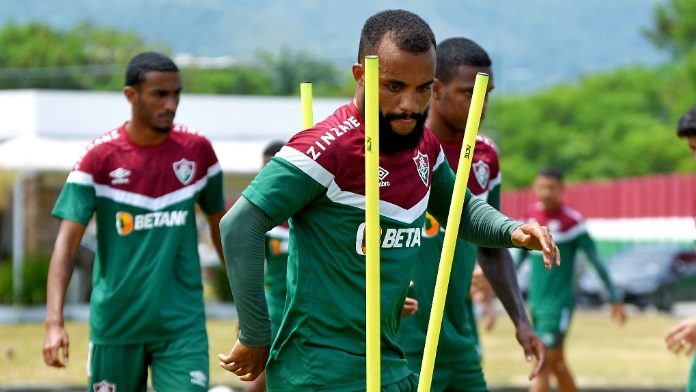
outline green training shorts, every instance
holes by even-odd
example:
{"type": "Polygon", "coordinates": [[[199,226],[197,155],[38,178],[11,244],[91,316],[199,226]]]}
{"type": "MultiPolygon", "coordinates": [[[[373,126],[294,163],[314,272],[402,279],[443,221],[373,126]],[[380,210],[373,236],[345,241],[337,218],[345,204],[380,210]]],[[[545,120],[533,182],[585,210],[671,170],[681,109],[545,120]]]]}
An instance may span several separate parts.
{"type": "Polygon", "coordinates": [[[564,344],[565,337],[569,327],[573,312],[570,307],[565,307],[557,311],[549,312],[550,311],[539,312],[531,311],[533,324],[536,332],[549,349],[562,349],[564,344]]]}
{"type": "Polygon", "coordinates": [[[186,335],[173,339],[142,344],[122,345],[98,345],[90,343],[87,365],[87,371],[89,379],[89,390],[147,391],[148,367],[152,373],[152,386],[157,391],[188,391],[203,392],[208,391],[209,381],[209,358],[207,333],[201,333],[186,335]]]}

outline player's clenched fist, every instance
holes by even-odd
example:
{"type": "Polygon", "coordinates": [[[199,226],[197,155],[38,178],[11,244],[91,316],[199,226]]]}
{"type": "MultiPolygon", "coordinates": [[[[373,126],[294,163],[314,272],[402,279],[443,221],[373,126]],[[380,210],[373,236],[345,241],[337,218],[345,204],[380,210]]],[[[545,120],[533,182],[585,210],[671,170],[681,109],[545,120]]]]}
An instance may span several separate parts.
{"type": "Polygon", "coordinates": [[[266,346],[255,348],[246,346],[237,340],[230,354],[226,356],[222,354],[217,354],[220,361],[219,365],[224,369],[233,373],[238,376],[241,381],[252,381],[256,379],[264,369],[268,359],[270,347],[266,346]]]}

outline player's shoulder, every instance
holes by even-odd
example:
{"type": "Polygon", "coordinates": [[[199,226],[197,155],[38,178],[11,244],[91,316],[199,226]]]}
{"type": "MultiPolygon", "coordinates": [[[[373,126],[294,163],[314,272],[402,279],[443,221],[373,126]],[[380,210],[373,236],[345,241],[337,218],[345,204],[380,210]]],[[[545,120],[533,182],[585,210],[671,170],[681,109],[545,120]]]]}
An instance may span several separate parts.
{"type": "Polygon", "coordinates": [[[363,143],[364,134],[358,131],[363,125],[361,116],[352,103],[338,108],[333,114],[310,128],[297,133],[288,141],[287,146],[303,154],[308,158],[314,161],[320,162],[325,162],[333,157],[342,156],[349,153],[356,148],[348,149],[345,147],[363,143]]]}
{"type": "Polygon", "coordinates": [[[206,136],[196,129],[183,124],[175,123],[172,128],[171,132],[171,136],[191,143],[210,144],[209,140],[206,136]]]}
{"type": "Polygon", "coordinates": [[[568,218],[573,221],[577,223],[579,223],[583,222],[585,218],[584,217],[580,212],[570,206],[563,204],[561,207],[561,213],[568,218]]]}
{"type": "Polygon", "coordinates": [[[80,170],[85,168],[86,164],[93,161],[96,162],[102,160],[107,156],[120,147],[125,142],[124,125],[122,125],[104,133],[87,144],[73,167],[73,170],[80,170]]]}
{"type": "Polygon", "coordinates": [[[499,154],[499,149],[496,143],[489,137],[485,135],[479,133],[478,135],[477,133],[476,144],[476,149],[481,149],[492,150],[495,154],[499,154]]]}

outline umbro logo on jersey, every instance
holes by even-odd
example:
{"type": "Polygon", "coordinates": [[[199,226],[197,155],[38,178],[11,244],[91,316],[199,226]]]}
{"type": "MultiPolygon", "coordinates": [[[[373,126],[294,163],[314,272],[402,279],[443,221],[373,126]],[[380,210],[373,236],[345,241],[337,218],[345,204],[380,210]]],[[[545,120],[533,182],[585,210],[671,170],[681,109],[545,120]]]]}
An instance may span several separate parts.
{"type": "Polygon", "coordinates": [[[114,384],[109,383],[105,380],[102,381],[98,383],[94,384],[93,385],[93,391],[96,392],[116,392],[116,385],[114,384]]]}
{"type": "Polygon", "coordinates": [[[126,184],[129,183],[129,177],[131,173],[131,171],[120,167],[115,170],[109,173],[109,176],[113,178],[111,183],[114,185],[126,184]]]}
{"type": "Polygon", "coordinates": [[[473,164],[472,167],[477,181],[483,190],[486,190],[488,185],[490,174],[490,168],[488,164],[481,160],[473,164]]]}
{"type": "Polygon", "coordinates": [[[184,185],[188,185],[192,181],[195,176],[196,168],[196,162],[189,161],[184,158],[179,161],[174,163],[173,164],[173,169],[176,176],[179,181],[184,185]]]}
{"type": "Polygon", "coordinates": [[[379,168],[378,175],[380,181],[379,183],[379,187],[383,187],[390,186],[390,182],[384,180],[387,176],[389,173],[388,171],[380,166],[379,168]]]}
{"type": "Polygon", "coordinates": [[[429,160],[428,156],[418,151],[417,156],[413,158],[415,164],[419,175],[424,184],[428,187],[429,173],[430,169],[429,160]]]}

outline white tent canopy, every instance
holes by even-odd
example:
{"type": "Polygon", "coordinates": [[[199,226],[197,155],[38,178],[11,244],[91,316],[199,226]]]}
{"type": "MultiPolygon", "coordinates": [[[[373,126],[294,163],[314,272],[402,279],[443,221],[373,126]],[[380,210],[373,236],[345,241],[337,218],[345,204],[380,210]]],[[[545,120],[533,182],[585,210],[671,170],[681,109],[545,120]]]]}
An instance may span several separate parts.
{"type": "MultiPolygon", "coordinates": [[[[50,91],[34,90],[0,90],[0,142],[0,165],[0,169],[68,171],[90,141],[130,119],[130,106],[121,92],[50,91]]],[[[227,173],[254,173],[260,169],[262,149],[272,140],[286,140],[301,129],[301,110],[300,97],[221,96],[183,94],[176,116],[176,122],[196,129],[211,140],[218,156],[223,169],[227,173]]],[[[321,120],[350,100],[345,98],[318,98],[313,101],[314,120],[321,120]]]]}

